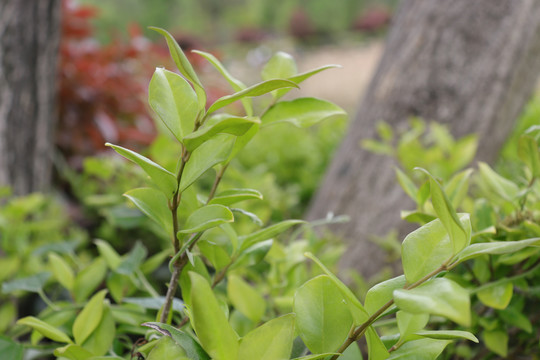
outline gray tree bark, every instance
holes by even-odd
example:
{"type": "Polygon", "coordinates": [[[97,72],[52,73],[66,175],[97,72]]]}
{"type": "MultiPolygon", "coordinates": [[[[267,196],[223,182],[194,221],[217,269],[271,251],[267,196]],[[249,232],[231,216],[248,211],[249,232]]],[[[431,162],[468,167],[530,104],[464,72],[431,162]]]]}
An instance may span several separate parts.
{"type": "Polygon", "coordinates": [[[540,0],[403,0],[390,30],[382,59],[359,108],[358,114],[328,170],[307,214],[308,219],[322,218],[329,212],[350,215],[351,222],[332,229],[347,240],[348,248],[341,262],[342,268],[354,267],[367,277],[376,273],[385,262],[385,254],[379,247],[368,240],[371,235],[384,236],[390,229],[398,229],[401,238],[412,229],[400,219],[400,210],[410,209],[413,205],[395,181],[394,160],[362,150],[358,144],[364,139],[375,138],[375,122],[382,119],[397,128],[403,128],[411,115],[447,123],[455,137],[476,132],[479,136],[478,160],[489,161],[494,160],[524,105],[531,98],[540,68],[540,0]]]}
{"type": "Polygon", "coordinates": [[[11,186],[14,193],[19,195],[47,189],[50,184],[52,163],[53,135],[56,113],[56,94],[57,64],[60,33],[61,0],[1,0],[0,5],[0,184],[11,186]]]}

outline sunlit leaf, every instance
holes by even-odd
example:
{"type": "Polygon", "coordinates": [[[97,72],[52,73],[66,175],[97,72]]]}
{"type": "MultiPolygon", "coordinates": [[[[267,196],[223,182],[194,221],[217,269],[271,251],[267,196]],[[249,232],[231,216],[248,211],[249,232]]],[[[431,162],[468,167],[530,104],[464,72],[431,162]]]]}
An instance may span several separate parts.
{"type": "Polygon", "coordinates": [[[330,102],[321,99],[305,97],[296,99],[289,101],[282,101],[275,104],[262,116],[261,120],[264,126],[277,123],[286,122],[302,128],[311,126],[325,120],[336,119],[342,119],[347,116],[346,112],[338,106],[330,102]]]}

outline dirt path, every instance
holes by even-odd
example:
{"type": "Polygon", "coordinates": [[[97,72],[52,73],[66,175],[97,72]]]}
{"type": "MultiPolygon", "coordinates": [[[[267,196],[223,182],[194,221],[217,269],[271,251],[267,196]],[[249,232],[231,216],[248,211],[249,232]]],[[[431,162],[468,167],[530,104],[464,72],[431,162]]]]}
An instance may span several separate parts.
{"type": "Polygon", "coordinates": [[[328,64],[339,64],[344,68],[327,70],[305,81],[301,86],[300,96],[310,96],[319,97],[330,100],[341,106],[353,117],[360,100],[371,79],[383,50],[383,43],[378,41],[356,47],[326,46],[298,55],[297,59],[300,72],[328,64]]]}

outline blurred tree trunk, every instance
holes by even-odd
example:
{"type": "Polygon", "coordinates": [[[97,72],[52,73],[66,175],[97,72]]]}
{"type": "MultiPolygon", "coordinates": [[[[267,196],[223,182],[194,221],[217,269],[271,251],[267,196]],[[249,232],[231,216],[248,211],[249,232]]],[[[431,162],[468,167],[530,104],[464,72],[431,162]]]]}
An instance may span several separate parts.
{"type": "Polygon", "coordinates": [[[354,267],[367,277],[376,273],[385,262],[385,253],[367,239],[372,236],[383,236],[393,229],[399,229],[400,240],[411,228],[400,219],[400,210],[410,209],[412,205],[395,180],[394,161],[387,157],[374,154],[360,148],[359,144],[363,139],[376,137],[375,124],[378,120],[384,120],[396,128],[403,128],[411,116],[448,123],[455,137],[477,132],[480,141],[477,159],[490,162],[494,160],[524,105],[530,98],[535,86],[540,66],[540,0],[455,0],[451,1],[403,0],[395,17],[387,39],[386,48],[377,70],[359,107],[359,111],[333,161],[307,215],[309,219],[322,218],[329,212],[349,215],[351,220],[348,224],[336,226],[333,230],[347,240],[348,248],[341,262],[342,268],[354,267]]]}
{"type": "Polygon", "coordinates": [[[0,5],[0,184],[11,186],[15,194],[24,194],[34,191],[46,190],[50,184],[52,163],[53,135],[56,112],[56,93],[57,63],[60,33],[61,0],[1,0],[0,5]]]}

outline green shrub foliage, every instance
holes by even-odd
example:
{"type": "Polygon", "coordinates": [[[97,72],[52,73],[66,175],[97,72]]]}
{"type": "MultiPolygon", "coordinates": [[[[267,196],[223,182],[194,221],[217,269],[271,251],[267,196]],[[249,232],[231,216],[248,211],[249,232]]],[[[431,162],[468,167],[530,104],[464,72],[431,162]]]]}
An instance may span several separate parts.
{"type": "MultiPolygon", "coordinates": [[[[303,129],[326,119],[345,118],[343,110],[330,102],[309,97],[283,101],[283,96],[307,78],[334,66],[326,66],[298,74],[292,57],[278,52],[262,70],[262,82],[249,86],[232,76],[214,56],[198,51],[230,84],[234,92],[209,104],[202,83],[180,47],[164,29],[153,29],[165,37],[177,70],[156,69],[149,86],[149,103],[168,138],[153,149],[153,159],[118,145],[107,144],[146,175],[147,185],[127,191],[124,196],[153,223],[152,231],[164,238],[160,251],[149,253],[146,246],[130,238],[130,251],[122,256],[108,241],[94,240],[94,247],[81,251],[67,245],[51,246],[30,255],[41,262],[27,273],[16,252],[29,247],[26,243],[14,244],[14,229],[2,218],[2,245],[10,257],[2,260],[2,297],[12,301],[0,305],[0,323],[7,336],[0,337],[3,351],[11,359],[21,359],[34,353],[65,359],[209,359],[226,360],[249,359],[362,359],[357,341],[365,337],[368,359],[435,359],[450,346],[456,354],[475,355],[484,346],[503,357],[517,350],[532,351],[534,327],[529,315],[538,293],[534,282],[539,270],[538,186],[536,179],[539,173],[538,128],[529,129],[519,141],[523,172],[513,180],[504,178],[483,162],[475,169],[461,170],[474,155],[474,138],[455,141],[440,127],[434,127],[435,148],[426,149],[419,140],[421,123],[394,149],[392,129],[380,126],[383,141],[367,143],[373,149],[399,156],[408,167],[415,152],[435,154],[416,170],[398,170],[398,180],[417,205],[415,210],[402,213],[405,219],[421,224],[401,243],[402,275],[374,285],[360,298],[331,271],[343,248],[314,235],[313,226],[340,218],[308,224],[300,220],[284,220],[266,224],[244,205],[262,200],[264,194],[252,188],[223,188],[222,180],[233,160],[261,128],[283,122],[303,129]],[[16,313],[17,298],[32,292],[44,299],[37,313],[16,313]],[[252,98],[265,95],[270,99],[260,112],[252,98]],[[223,112],[239,104],[244,114],[223,112]],[[508,339],[515,334],[520,343],[510,347],[508,339]],[[158,272],[169,277],[164,282],[155,281],[158,272]],[[431,172],[425,169],[436,163],[440,167],[431,172]]],[[[19,208],[9,212],[24,220],[25,202],[19,208]]]]}

